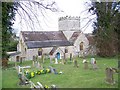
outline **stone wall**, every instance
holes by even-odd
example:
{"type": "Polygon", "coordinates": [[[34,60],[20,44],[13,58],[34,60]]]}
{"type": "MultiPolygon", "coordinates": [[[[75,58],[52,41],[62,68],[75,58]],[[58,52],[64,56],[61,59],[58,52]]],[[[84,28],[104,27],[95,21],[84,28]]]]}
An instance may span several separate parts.
{"type": "Polygon", "coordinates": [[[74,17],[68,16],[70,17],[67,16],[65,17],[60,17],[58,22],[59,30],[62,31],[60,30],[64,31],[69,30],[69,31],[76,30],[80,30],[80,17],[74,17]]]}
{"type": "Polygon", "coordinates": [[[68,40],[69,40],[75,31],[62,31],[67,39],[68,40]]]}
{"type": "MultiPolygon", "coordinates": [[[[89,42],[85,35],[82,33],[81,33],[77,39],[74,44],[74,51],[73,51],[74,53],[76,49],[76,52],[80,52],[80,57],[82,54],[82,53],[86,51],[89,46],[89,42]],[[80,51],[80,43],[83,42],[83,49],[84,50],[80,51]]],[[[75,56],[75,53],[74,54],[75,56]]]]}

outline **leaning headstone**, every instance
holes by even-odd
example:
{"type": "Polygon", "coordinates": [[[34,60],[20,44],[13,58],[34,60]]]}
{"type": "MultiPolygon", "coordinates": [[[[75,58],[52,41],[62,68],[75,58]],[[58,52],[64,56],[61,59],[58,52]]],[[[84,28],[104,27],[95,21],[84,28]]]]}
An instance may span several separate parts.
{"type": "Polygon", "coordinates": [[[39,82],[36,83],[41,87],[39,88],[44,88],[42,84],[39,82]]]}
{"type": "Polygon", "coordinates": [[[74,67],[77,67],[78,69],[78,63],[76,59],[74,61],[74,67]]]}
{"type": "Polygon", "coordinates": [[[106,83],[113,85],[115,82],[113,77],[113,73],[114,73],[112,69],[113,68],[106,68],[105,72],[106,74],[106,83]]]}
{"type": "Polygon", "coordinates": [[[22,74],[19,73],[18,75],[19,79],[20,80],[19,85],[24,85],[25,84],[22,78],[22,74]]]}
{"type": "Polygon", "coordinates": [[[40,88],[31,81],[29,81],[31,87],[30,88],[34,89],[32,90],[37,90],[37,88],[40,88]]]}
{"type": "Polygon", "coordinates": [[[49,66],[49,68],[52,74],[53,72],[54,74],[54,71],[52,66],[49,66]]]}
{"type": "Polygon", "coordinates": [[[51,66],[49,66],[49,68],[51,72],[51,73],[58,74],[56,70],[56,69],[51,66]]]}

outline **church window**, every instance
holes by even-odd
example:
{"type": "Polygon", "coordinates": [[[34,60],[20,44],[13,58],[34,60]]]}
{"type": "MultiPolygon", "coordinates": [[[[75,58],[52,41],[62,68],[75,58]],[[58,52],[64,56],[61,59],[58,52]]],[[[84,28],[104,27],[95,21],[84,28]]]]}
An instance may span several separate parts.
{"type": "Polygon", "coordinates": [[[83,50],[83,42],[81,42],[80,45],[80,51],[83,50]]]}
{"type": "Polygon", "coordinates": [[[65,49],[65,53],[68,53],[68,49],[66,47],[65,49]]]}
{"type": "Polygon", "coordinates": [[[39,48],[38,52],[38,56],[41,56],[42,54],[42,48],[39,48]]]}

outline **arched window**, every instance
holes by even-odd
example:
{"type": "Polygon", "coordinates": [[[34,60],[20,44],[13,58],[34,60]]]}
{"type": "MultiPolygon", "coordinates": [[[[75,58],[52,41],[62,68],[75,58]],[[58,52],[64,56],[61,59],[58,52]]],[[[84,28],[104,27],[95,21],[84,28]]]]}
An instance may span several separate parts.
{"type": "Polygon", "coordinates": [[[26,52],[26,47],[25,49],[25,54],[26,52]]]}
{"type": "Polygon", "coordinates": [[[41,56],[42,54],[42,50],[43,52],[42,48],[39,48],[38,52],[38,56],[41,56]]]}
{"type": "Polygon", "coordinates": [[[83,42],[81,42],[80,45],[80,51],[83,50],[83,42]]]}
{"type": "Polygon", "coordinates": [[[65,53],[68,53],[68,48],[65,48],[65,53]]]}
{"type": "Polygon", "coordinates": [[[16,62],[19,62],[20,58],[20,56],[16,56],[16,62]]]}

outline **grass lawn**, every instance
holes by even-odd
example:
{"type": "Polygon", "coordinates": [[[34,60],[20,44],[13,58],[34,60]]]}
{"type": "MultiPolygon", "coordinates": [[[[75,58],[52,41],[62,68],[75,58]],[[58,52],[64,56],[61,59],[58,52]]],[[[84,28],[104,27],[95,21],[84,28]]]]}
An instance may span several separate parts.
{"type": "MultiPolygon", "coordinates": [[[[82,58],[78,58],[79,68],[75,67],[73,67],[74,65],[74,63],[72,63],[68,62],[68,63],[64,65],[62,64],[50,64],[48,59],[45,61],[44,66],[46,68],[51,65],[52,66],[57,70],[57,72],[61,71],[64,73],[62,74],[57,74],[49,73],[45,74],[37,75],[33,78],[29,79],[36,84],[36,82],[39,82],[45,85],[51,86],[53,84],[60,88],[118,88],[118,74],[116,73],[114,74],[114,78],[117,83],[113,85],[106,84],[105,81],[105,68],[108,67],[113,67],[117,68],[118,64],[118,62],[117,58],[107,58],[95,57],[95,58],[97,62],[97,67],[98,65],[99,69],[95,70],[90,69],[86,70],[82,67],[84,67],[82,62],[82,58]]],[[[10,62],[10,66],[5,70],[2,71],[2,84],[3,88],[21,88],[21,86],[18,85],[19,80],[18,77],[16,70],[12,67],[13,65],[14,64],[10,62]]],[[[32,61],[27,61],[22,64],[21,65],[21,66],[30,65],[32,66],[32,61]]],[[[29,70],[32,71],[37,71],[38,69],[34,67],[33,67],[29,70]]],[[[87,58],[87,59],[89,62],[89,68],[91,68],[90,61],[90,57],[87,58]]],[[[28,87],[30,86],[22,86],[22,89],[23,88],[28,87]]]]}

